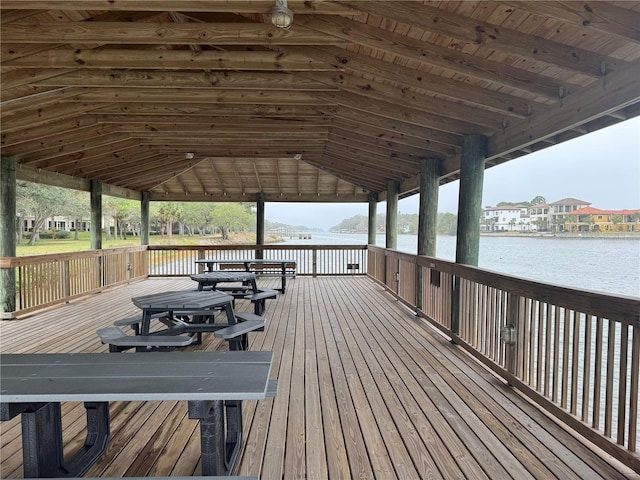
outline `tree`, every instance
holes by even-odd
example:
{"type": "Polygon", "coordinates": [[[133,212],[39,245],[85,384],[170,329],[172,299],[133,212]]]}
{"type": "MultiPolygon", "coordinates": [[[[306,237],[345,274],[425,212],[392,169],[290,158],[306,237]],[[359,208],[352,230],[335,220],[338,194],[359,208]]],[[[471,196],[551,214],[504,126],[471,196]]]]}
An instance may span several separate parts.
{"type": "Polygon", "coordinates": [[[213,208],[211,214],[212,220],[212,224],[216,226],[221,232],[223,240],[227,240],[230,231],[245,230],[251,228],[251,224],[255,224],[255,216],[248,212],[241,204],[235,203],[216,203],[213,208]]]}
{"type": "Polygon", "coordinates": [[[614,224],[615,228],[616,231],[620,230],[620,227],[618,225],[623,222],[623,216],[621,215],[613,215],[611,218],[612,223],[614,224]]]}
{"type": "Polygon", "coordinates": [[[207,228],[211,226],[212,222],[212,203],[194,202],[184,205],[182,213],[182,220],[189,236],[194,235],[194,230],[197,230],[200,236],[204,236],[207,228]]]}
{"type": "Polygon", "coordinates": [[[547,203],[546,198],[542,196],[538,195],[531,200],[530,205],[531,206],[547,203]]]}
{"type": "Polygon", "coordinates": [[[74,201],[69,190],[51,186],[25,182],[17,184],[16,193],[16,207],[18,212],[24,217],[30,216],[34,217],[34,226],[29,245],[34,245],[39,238],[39,234],[43,228],[46,219],[63,213],[66,207],[74,201]]]}
{"type": "Polygon", "coordinates": [[[72,198],[71,202],[65,206],[63,213],[66,216],[73,219],[75,227],[74,230],[74,240],[78,240],[78,235],[79,225],[84,217],[90,216],[90,203],[89,196],[86,192],[78,191],[71,191],[70,194],[72,198]]]}

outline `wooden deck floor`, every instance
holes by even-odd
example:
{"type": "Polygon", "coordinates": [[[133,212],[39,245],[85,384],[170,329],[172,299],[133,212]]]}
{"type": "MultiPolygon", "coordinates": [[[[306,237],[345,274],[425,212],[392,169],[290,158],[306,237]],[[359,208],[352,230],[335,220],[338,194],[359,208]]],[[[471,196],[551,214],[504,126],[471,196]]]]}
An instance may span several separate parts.
{"type": "MultiPolygon", "coordinates": [[[[272,376],[279,379],[278,397],[258,402],[245,402],[245,447],[238,473],[245,475],[260,475],[262,479],[461,479],[547,479],[638,478],[632,472],[595,454],[592,449],[559,426],[455,346],[414,317],[366,277],[300,277],[291,281],[286,294],[267,304],[267,331],[251,335],[252,350],[274,350],[275,360],[272,376]]],[[[112,435],[108,450],[86,476],[159,476],[200,475],[198,423],[187,418],[186,403],[168,402],[112,403],[112,435]]],[[[94,331],[112,324],[113,320],[137,313],[129,298],[162,290],[193,289],[194,283],[187,279],[169,280],[153,279],[87,297],[20,320],[0,323],[0,348],[3,353],[33,352],[105,352],[94,331]]],[[[21,439],[19,418],[1,424],[1,479],[22,477],[21,439]]],[[[84,409],[79,405],[63,404],[66,448],[78,447],[83,440],[84,409]]],[[[202,345],[188,349],[226,349],[216,338],[206,338],[202,345]]],[[[251,307],[240,302],[238,308],[247,309],[251,307]]]]}

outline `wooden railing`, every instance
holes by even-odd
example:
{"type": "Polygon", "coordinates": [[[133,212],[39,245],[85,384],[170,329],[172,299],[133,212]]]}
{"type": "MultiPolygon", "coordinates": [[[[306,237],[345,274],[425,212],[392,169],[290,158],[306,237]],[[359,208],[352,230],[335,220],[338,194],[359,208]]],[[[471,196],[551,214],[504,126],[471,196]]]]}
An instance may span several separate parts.
{"type": "Polygon", "coordinates": [[[452,337],[453,341],[463,347],[540,405],[600,447],[640,472],[640,458],[636,453],[638,446],[637,430],[639,417],[640,299],[602,294],[540,283],[427,257],[418,256],[369,246],[369,274],[416,312],[452,337]],[[515,333],[513,344],[506,344],[506,333],[515,333]]]}
{"type": "Polygon", "coordinates": [[[272,245],[268,246],[228,246],[146,246],[96,250],[63,254],[42,255],[0,259],[0,269],[14,269],[16,281],[16,311],[2,313],[2,318],[12,318],[42,308],[128,281],[153,276],[185,276],[200,271],[194,260],[208,258],[254,258],[260,256],[264,258],[293,259],[297,264],[297,275],[365,275],[367,265],[367,245],[297,246],[272,245]]]}
{"type": "Polygon", "coordinates": [[[184,247],[146,246],[64,254],[0,259],[0,268],[14,268],[16,273],[17,311],[22,314],[127,281],[152,276],[183,276],[198,272],[196,258],[290,258],[296,262],[299,275],[342,275],[367,274],[383,285],[411,308],[537,403],[610,454],[640,472],[637,438],[640,358],[640,299],[607,295],[540,283],[428,257],[413,255],[372,246],[334,246],[271,245],[267,246],[201,246],[184,247]],[[508,345],[502,332],[509,325],[515,334],[514,343],[508,345]]]}
{"type": "Polygon", "coordinates": [[[73,253],[3,258],[0,267],[6,269],[14,268],[16,281],[16,312],[6,312],[12,316],[23,314],[112,286],[134,279],[147,277],[148,268],[146,246],[86,251],[73,253]]]}
{"type": "Polygon", "coordinates": [[[296,274],[317,276],[326,275],[366,275],[367,261],[367,245],[252,245],[225,245],[223,246],[149,246],[149,276],[182,276],[197,273],[203,268],[194,262],[199,259],[248,259],[253,258],[276,259],[290,259],[296,262],[296,274]]]}

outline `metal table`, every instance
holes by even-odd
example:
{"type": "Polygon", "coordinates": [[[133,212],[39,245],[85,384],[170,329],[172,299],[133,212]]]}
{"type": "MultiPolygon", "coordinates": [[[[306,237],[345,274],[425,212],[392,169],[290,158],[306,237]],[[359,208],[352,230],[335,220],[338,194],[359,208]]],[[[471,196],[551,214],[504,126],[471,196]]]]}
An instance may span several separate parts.
{"type": "Polygon", "coordinates": [[[105,451],[109,438],[109,401],[187,400],[190,418],[200,420],[202,476],[232,474],[242,445],[242,421],[241,400],[263,400],[269,393],[272,352],[230,352],[158,352],[146,355],[116,355],[105,353],[75,354],[0,354],[0,375],[2,379],[0,390],[0,419],[4,421],[22,414],[24,477],[81,477],[105,451]],[[61,402],[84,402],[87,413],[87,436],[83,448],[67,462],[63,457],[61,402]]]}

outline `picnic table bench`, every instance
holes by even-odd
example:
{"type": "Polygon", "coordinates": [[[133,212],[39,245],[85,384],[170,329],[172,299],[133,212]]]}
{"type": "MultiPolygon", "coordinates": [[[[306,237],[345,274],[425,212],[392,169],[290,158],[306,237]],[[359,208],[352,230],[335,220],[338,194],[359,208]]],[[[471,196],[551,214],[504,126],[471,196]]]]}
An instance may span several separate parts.
{"type": "Polygon", "coordinates": [[[201,436],[201,463],[203,476],[233,474],[242,444],[242,400],[260,400],[276,394],[278,381],[269,379],[273,356],[272,352],[233,351],[229,352],[162,352],[146,355],[114,355],[106,353],[72,354],[0,354],[0,374],[2,381],[0,392],[0,420],[4,421],[22,415],[23,455],[24,478],[83,476],[104,452],[109,440],[109,401],[187,400],[189,418],[199,419],[201,436]],[[71,458],[64,459],[63,452],[61,402],[83,402],[87,412],[87,435],[84,446],[71,458]]]}
{"type": "Polygon", "coordinates": [[[265,259],[250,258],[246,259],[204,259],[196,260],[196,263],[205,265],[207,271],[213,271],[216,264],[219,270],[224,270],[245,271],[255,273],[257,277],[277,277],[281,278],[281,286],[280,291],[285,294],[287,278],[295,278],[296,274],[297,264],[295,260],[289,259],[265,259]]]}

